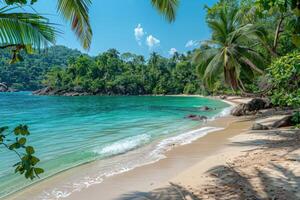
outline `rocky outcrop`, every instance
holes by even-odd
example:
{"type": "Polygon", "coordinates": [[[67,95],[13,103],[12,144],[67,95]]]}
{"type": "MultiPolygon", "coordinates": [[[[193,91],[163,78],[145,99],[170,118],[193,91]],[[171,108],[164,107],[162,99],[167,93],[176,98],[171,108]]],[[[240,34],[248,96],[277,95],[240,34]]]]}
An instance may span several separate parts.
{"type": "Polygon", "coordinates": [[[271,129],[267,126],[260,123],[254,123],[252,127],[252,130],[268,130],[271,129]]]}
{"type": "Polygon", "coordinates": [[[292,120],[293,115],[292,114],[290,115],[273,115],[262,119],[256,120],[252,127],[252,130],[265,130],[278,128],[287,127],[295,125],[292,120]]]}
{"type": "Polygon", "coordinates": [[[290,115],[283,117],[283,118],[276,121],[272,124],[272,128],[278,128],[291,126],[295,125],[292,120],[293,116],[294,115],[290,115]]]}
{"type": "Polygon", "coordinates": [[[0,92],[7,92],[8,90],[8,86],[6,84],[2,83],[0,83],[0,92]]]}
{"type": "Polygon", "coordinates": [[[18,90],[9,87],[4,83],[0,83],[0,92],[15,92],[18,90]]]}
{"type": "Polygon", "coordinates": [[[240,116],[253,114],[262,109],[266,109],[271,107],[271,103],[268,99],[256,98],[254,100],[253,98],[250,102],[246,103],[240,104],[233,109],[232,108],[231,114],[234,116],[240,116]]]}
{"type": "Polygon", "coordinates": [[[55,89],[51,87],[47,87],[33,92],[34,95],[40,95],[61,96],[86,96],[91,94],[87,92],[86,92],[81,88],[77,87],[70,91],[70,90],[59,89],[55,89]]]}

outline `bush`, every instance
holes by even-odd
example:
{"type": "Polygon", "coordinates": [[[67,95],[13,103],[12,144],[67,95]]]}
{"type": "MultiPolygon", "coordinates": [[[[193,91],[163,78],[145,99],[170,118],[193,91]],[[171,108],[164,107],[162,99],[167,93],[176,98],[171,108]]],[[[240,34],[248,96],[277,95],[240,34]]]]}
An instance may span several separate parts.
{"type": "Polygon", "coordinates": [[[268,76],[270,81],[272,85],[272,88],[270,92],[271,99],[273,104],[283,107],[287,106],[292,107],[300,107],[300,56],[299,52],[293,52],[277,59],[269,66],[268,71],[268,76]]]}

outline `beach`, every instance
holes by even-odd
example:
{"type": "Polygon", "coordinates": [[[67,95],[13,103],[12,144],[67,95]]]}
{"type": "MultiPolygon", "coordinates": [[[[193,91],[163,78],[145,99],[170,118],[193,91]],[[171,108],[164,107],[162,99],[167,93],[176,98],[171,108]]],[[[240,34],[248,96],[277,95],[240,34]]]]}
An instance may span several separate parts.
{"type": "MultiPolygon", "coordinates": [[[[219,127],[220,130],[212,132],[188,144],[176,146],[165,153],[165,158],[153,163],[142,166],[108,177],[104,180],[99,180],[99,184],[93,184],[79,189],[70,194],[61,190],[56,192],[57,199],[83,200],[81,199],[97,200],[116,199],[120,200],[139,199],[235,199],[255,198],[267,199],[271,196],[279,196],[281,191],[281,197],[293,197],[289,199],[297,199],[300,193],[296,191],[299,181],[299,152],[297,148],[299,138],[287,130],[276,131],[272,130],[258,131],[250,131],[252,125],[255,120],[255,116],[241,117],[225,116],[209,122],[203,126],[219,127]],[[276,185],[271,183],[277,179],[276,185]],[[287,140],[283,144],[281,140],[287,140]],[[291,140],[292,135],[296,137],[291,140]],[[278,189],[279,186],[285,190],[278,189]]],[[[43,194],[46,199],[53,194],[46,193],[51,188],[55,187],[59,188],[61,183],[83,174],[93,174],[100,165],[94,162],[67,171],[50,178],[7,198],[12,200],[41,199],[43,194]]],[[[233,97],[225,101],[232,103],[232,105],[249,101],[249,99],[233,97]]]]}

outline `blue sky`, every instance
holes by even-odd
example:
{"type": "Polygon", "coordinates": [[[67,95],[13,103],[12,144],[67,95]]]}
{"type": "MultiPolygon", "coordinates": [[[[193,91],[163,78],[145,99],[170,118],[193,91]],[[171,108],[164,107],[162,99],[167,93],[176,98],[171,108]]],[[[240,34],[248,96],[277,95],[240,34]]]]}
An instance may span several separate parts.
{"type": "MultiPolygon", "coordinates": [[[[210,5],[214,4],[217,0],[211,0],[207,1],[201,0],[181,0],[176,21],[170,25],[152,6],[149,0],[94,0],[90,11],[90,15],[93,32],[93,39],[91,49],[88,53],[91,55],[96,55],[110,48],[115,48],[122,53],[126,52],[130,52],[143,55],[147,57],[153,50],[165,56],[175,51],[182,52],[193,49],[197,45],[197,41],[205,40],[209,38],[209,30],[205,22],[205,15],[204,4],[210,5]]],[[[59,28],[64,32],[58,37],[57,44],[60,44],[83,51],[79,43],[67,24],[56,14],[56,1],[46,1],[40,0],[34,7],[40,12],[45,14],[52,22],[60,24],[59,28]]]]}

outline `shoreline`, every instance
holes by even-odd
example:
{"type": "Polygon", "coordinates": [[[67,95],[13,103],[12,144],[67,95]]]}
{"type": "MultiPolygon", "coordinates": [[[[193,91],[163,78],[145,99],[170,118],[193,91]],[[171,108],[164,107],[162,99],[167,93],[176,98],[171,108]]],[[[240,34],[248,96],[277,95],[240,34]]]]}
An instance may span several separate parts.
{"type": "MultiPolygon", "coordinates": [[[[93,161],[92,163],[88,163],[81,166],[78,166],[73,169],[67,170],[63,172],[57,174],[40,181],[16,193],[10,195],[6,197],[3,198],[6,199],[20,199],[20,196],[24,197],[24,199],[28,199],[23,195],[29,192],[31,194],[27,197],[31,196],[32,191],[33,193],[39,193],[40,192],[33,192],[34,190],[37,190],[41,192],[44,192],[48,185],[52,185],[52,186],[57,184],[56,179],[62,179],[67,177],[65,176],[72,176],[72,173],[78,169],[79,168],[85,169],[89,172],[88,166],[93,165],[93,161]],[[50,183],[53,181],[48,179],[53,179],[55,183],[50,183]],[[47,186],[43,186],[40,189],[40,185],[47,185],[47,186]]],[[[154,163],[146,163],[143,165],[135,167],[132,169],[126,170],[122,173],[118,173],[112,177],[105,178],[104,182],[102,182],[104,180],[99,180],[99,183],[101,182],[101,184],[96,183],[95,186],[99,185],[99,187],[103,186],[103,184],[108,181],[106,180],[113,179],[116,177],[121,176],[127,173],[129,173],[148,166],[154,165],[169,157],[169,152],[172,152],[181,147],[180,145],[173,148],[169,151],[166,151],[165,154],[167,158],[160,159],[157,161],[152,162],[154,163]]],[[[223,120],[227,117],[223,117],[223,118],[214,119],[213,121],[208,122],[208,124],[201,125],[207,127],[209,124],[213,124],[218,120],[224,121],[223,120]]],[[[58,191],[56,195],[60,196],[61,197],[67,197],[70,195],[62,191],[58,191]]],[[[232,105],[230,106],[235,105],[239,102],[235,102],[228,100],[217,99],[232,105]]],[[[190,144],[184,145],[187,146],[191,145],[204,138],[208,136],[206,135],[199,139],[199,138],[194,141],[190,144]]],[[[81,191],[84,192],[84,191],[94,187],[94,185],[85,189],[81,191]]],[[[202,97],[204,96],[196,95],[191,95],[189,96],[198,97],[202,97]]],[[[209,135],[213,134],[220,131],[214,131],[208,134],[209,135]]],[[[218,99],[215,97],[205,97],[207,98],[218,99]]],[[[78,194],[82,192],[75,192],[74,194],[78,194]]],[[[70,196],[72,200],[73,198],[73,194],[70,196]]],[[[216,122],[216,127],[219,127],[218,126],[216,122]]],[[[188,95],[183,95],[186,96],[188,95]]],[[[181,171],[183,170],[182,168],[181,171]]]]}

